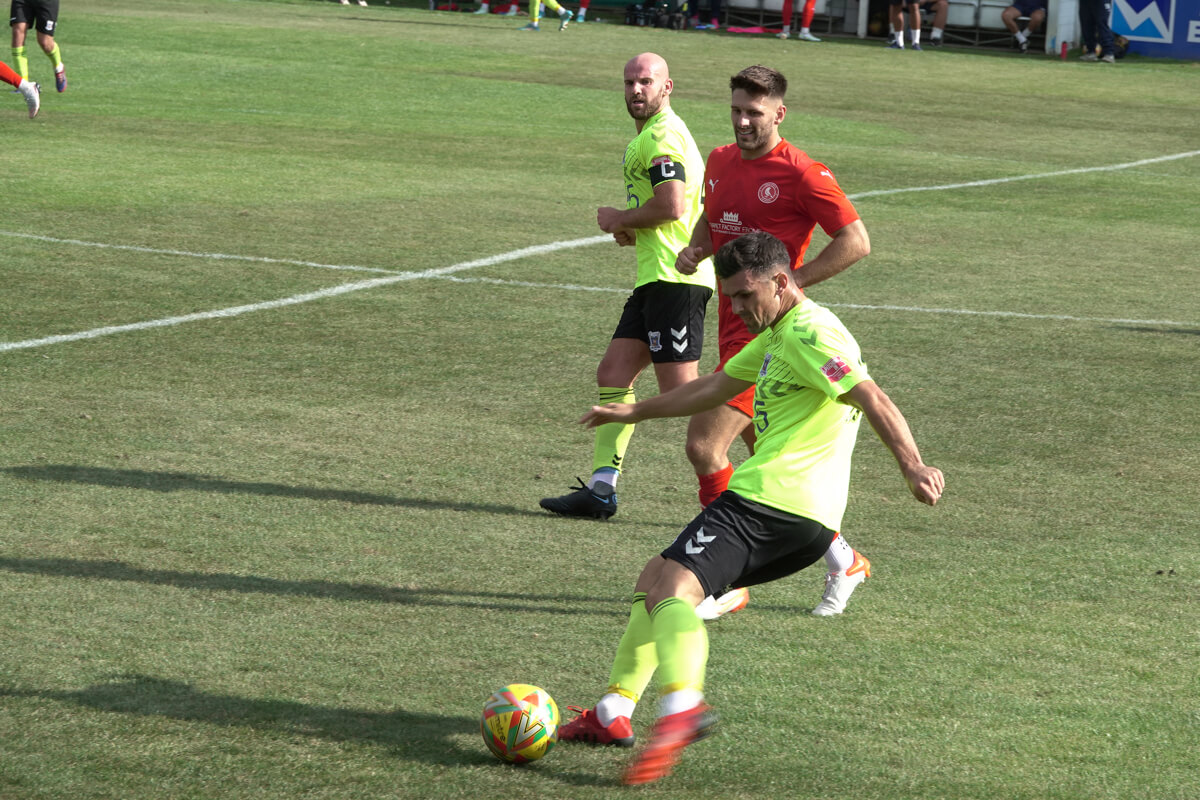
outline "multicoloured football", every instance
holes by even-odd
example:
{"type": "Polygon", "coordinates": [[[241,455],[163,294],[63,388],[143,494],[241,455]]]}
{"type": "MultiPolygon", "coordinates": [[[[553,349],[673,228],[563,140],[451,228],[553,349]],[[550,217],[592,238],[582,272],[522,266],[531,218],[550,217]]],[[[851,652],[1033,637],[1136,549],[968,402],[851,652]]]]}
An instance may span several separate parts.
{"type": "Polygon", "coordinates": [[[510,684],[494,692],[485,704],[481,721],[481,732],[487,746],[496,757],[509,763],[523,763],[543,758],[558,742],[559,709],[553,699],[541,688],[526,684],[510,684]]]}

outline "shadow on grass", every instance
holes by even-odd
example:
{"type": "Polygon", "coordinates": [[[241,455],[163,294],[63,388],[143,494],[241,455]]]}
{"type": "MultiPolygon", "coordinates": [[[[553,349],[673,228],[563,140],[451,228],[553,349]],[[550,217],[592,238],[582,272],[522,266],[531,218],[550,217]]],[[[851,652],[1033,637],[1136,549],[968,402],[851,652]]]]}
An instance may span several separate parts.
{"type": "Polygon", "coordinates": [[[430,510],[447,510],[549,518],[544,511],[500,505],[441,501],[345,490],[292,486],[276,483],[235,481],[193,473],[137,470],[53,464],[6,467],[1,470],[19,478],[64,483],[77,483],[119,488],[143,489],[160,492],[191,491],[225,494],[246,494],[323,501],[334,501],[359,505],[389,506],[430,510]]]}
{"type": "Polygon", "coordinates": [[[137,567],[120,561],[64,558],[22,558],[0,557],[0,569],[15,573],[132,582],[194,590],[314,598],[340,601],[390,603],[420,606],[458,607],[527,613],[584,614],[625,618],[629,612],[625,599],[493,592],[400,587],[361,583],[348,583],[320,580],[291,580],[220,573],[187,572],[137,567]],[[594,608],[581,607],[588,603],[597,604],[594,608]]]}
{"type": "MultiPolygon", "coordinates": [[[[468,767],[491,764],[503,769],[487,751],[481,739],[478,718],[415,712],[398,709],[384,712],[361,709],[313,705],[290,700],[258,699],[200,691],[185,683],[136,674],[125,674],[80,690],[17,689],[0,685],[0,697],[45,699],[105,712],[164,718],[227,727],[237,727],[294,737],[312,737],[334,742],[363,742],[385,747],[392,756],[405,760],[452,767],[468,767]],[[463,735],[479,737],[477,747],[463,748],[454,738],[463,735]]],[[[542,776],[577,785],[605,785],[615,781],[595,774],[555,771],[542,776]]]]}

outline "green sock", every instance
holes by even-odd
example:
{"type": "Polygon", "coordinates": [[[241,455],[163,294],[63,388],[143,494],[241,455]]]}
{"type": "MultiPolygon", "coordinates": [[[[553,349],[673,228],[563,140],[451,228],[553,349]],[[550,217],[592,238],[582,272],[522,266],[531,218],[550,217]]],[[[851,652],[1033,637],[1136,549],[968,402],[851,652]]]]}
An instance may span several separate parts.
{"type": "Polygon", "coordinates": [[[655,671],[658,662],[650,617],[645,607],[645,592],[634,593],[632,606],[627,626],[618,646],[610,674],[608,692],[615,692],[638,702],[655,671]]]}
{"type": "MultiPolygon", "coordinates": [[[[636,426],[616,423],[608,423],[595,428],[593,472],[602,469],[614,469],[619,473],[628,444],[636,426]]],[[[623,387],[599,387],[599,401],[601,405],[609,403],[633,403],[636,399],[634,389],[623,387]]]]}
{"type": "Polygon", "coordinates": [[[49,58],[52,63],[55,73],[57,73],[60,66],[62,66],[62,62],[60,50],[58,45],[56,42],[53,49],[48,55],[49,58]]]}
{"type": "Polygon", "coordinates": [[[24,79],[28,80],[29,73],[28,66],[28,61],[25,54],[26,51],[24,46],[12,47],[13,64],[14,70],[24,79]]]}
{"type": "Polygon", "coordinates": [[[690,604],[678,597],[669,597],[660,602],[649,614],[651,620],[658,661],[658,683],[661,694],[687,689],[702,691],[703,687],[708,653],[708,639],[704,624],[690,604]]]}

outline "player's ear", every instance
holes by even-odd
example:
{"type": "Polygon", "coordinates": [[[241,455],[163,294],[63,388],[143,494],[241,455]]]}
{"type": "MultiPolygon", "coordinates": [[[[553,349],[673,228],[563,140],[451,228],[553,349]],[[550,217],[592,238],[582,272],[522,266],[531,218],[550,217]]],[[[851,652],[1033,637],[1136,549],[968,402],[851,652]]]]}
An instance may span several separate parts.
{"type": "Polygon", "coordinates": [[[789,269],[785,269],[776,273],[773,277],[776,287],[775,296],[780,297],[787,287],[789,280],[789,269]]]}
{"type": "Polygon", "coordinates": [[[775,124],[778,125],[782,123],[786,115],[786,106],[781,103],[778,108],[776,115],[775,124]]]}

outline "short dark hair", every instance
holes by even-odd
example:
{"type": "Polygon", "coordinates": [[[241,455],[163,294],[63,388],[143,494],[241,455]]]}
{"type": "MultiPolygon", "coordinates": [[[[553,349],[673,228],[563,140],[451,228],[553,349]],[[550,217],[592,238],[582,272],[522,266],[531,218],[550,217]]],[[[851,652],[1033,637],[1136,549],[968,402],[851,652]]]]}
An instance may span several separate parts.
{"type": "Polygon", "coordinates": [[[773,274],[781,268],[790,268],[791,259],[786,247],[779,239],[768,233],[760,231],[744,235],[723,245],[714,256],[714,263],[717,275],[721,279],[727,279],[745,270],[758,277],[773,274]]]}
{"type": "Polygon", "coordinates": [[[782,100],[786,97],[787,85],[787,79],[777,71],[761,65],[753,65],[742,70],[730,79],[730,91],[743,90],[755,97],[766,96],[782,100]]]}

